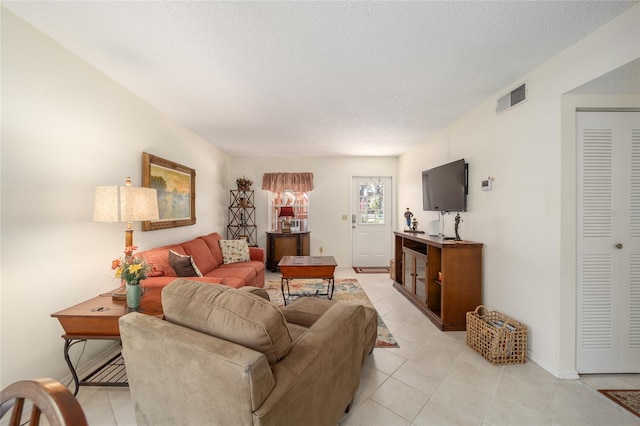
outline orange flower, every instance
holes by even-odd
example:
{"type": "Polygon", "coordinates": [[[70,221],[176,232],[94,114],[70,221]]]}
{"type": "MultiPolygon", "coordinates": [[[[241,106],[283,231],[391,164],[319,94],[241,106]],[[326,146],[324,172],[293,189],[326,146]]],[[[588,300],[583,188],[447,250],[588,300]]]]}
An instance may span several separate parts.
{"type": "Polygon", "coordinates": [[[142,280],[146,279],[149,272],[152,271],[152,265],[149,264],[144,257],[134,256],[133,252],[137,249],[137,246],[130,246],[125,248],[125,256],[112,261],[112,268],[116,277],[120,278],[129,283],[138,283],[142,280]]]}
{"type": "Polygon", "coordinates": [[[127,246],[125,249],[125,256],[129,257],[130,256],[131,256],[134,251],[138,249],[138,247],[134,245],[132,246],[127,246]]]}

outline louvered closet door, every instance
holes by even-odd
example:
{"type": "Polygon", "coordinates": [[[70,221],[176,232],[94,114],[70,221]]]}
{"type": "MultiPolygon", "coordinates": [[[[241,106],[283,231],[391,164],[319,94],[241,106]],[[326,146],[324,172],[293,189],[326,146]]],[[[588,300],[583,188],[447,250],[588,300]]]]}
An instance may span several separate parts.
{"type": "Polygon", "coordinates": [[[577,253],[578,269],[577,368],[579,373],[640,373],[640,112],[577,112],[578,154],[578,230],[577,253]]]}

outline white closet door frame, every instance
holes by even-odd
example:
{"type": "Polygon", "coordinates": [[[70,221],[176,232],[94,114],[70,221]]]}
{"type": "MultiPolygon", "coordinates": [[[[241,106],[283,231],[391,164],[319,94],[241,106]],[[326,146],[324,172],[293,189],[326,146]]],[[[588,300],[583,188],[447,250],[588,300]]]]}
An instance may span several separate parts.
{"type": "Polygon", "coordinates": [[[640,372],[640,116],[640,112],[578,111],[577,116],[577,163],[578,181],[577,248],[578,303],[577,320],[577,368],[580,373],[603,373],[640,372]]]}

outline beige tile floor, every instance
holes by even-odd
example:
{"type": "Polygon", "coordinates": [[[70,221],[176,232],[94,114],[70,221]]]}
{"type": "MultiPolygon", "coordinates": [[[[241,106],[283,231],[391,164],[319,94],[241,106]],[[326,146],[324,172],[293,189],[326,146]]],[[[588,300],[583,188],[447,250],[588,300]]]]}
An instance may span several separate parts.
{"type": "MultiPolygon", "coordinates": [[[[441,332],[421,313],[391,286],[392,282],[386,274],[355,274],[351,268],[339,267],[335,276],[342,278],[357,278],[378,310],[384,321],[400,344],[400,348],[375,349],[364,366],[360,386],[350,413],[344,416],[341,422],[341,426],[465,425],[640,425],[640,417],[636,417],[599,394],[595,388],[640,388],[640,375],[608,375],[586,376],[579,380],[559,380],[532,362],[519,365],[493,366],[466,346],[464,332],[441,332]]],[[[92,426],[136,425],[128,388],[81,387],[78,397],[92,426]]],[[[267,279],[278,279],[280,275],[268,273],[267,279]]]]}

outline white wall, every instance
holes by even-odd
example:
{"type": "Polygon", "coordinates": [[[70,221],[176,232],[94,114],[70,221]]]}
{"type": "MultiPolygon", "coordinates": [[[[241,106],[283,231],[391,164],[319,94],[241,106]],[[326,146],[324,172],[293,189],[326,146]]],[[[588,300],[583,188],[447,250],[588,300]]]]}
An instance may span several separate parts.
{"type": "MultiPolygon", "coordinates": [[[[437,217],[435,213],[420,212],[414,201],[420,190],[420,171],[439,164],[464,157],[470,164],[470,191],[468,199],[468,212],[462,214],[461,237],[484,243],[483,257],[483,298],[486,305],[512,316],[528,325],[530,334],[529,346],[531,359],[558,377],[575,377],[574,347],[565,342],[575,337],[575,327],[566,330],[567,311],[575,313],[575,291],[569,295],[576,282],[565,282],[566,270],[576,269],[574,264],[561,263],[569,258],[561,248],[576,241],[567,241],[561,226],[562,209],[572,205],[575,213],[575,197],[567,200],[561,190],[563,170],[570,168],[575,158],[561,157],[562,144],[575,144],[575,140],[563,140],[561,95],[640,56],[640,5],[636,5],[595,32],[508,87],[462,117],[450,126],[402,155],[399,160],[399,184],[398,215],[407,206],[412,206],[419,222],[424,223],[437,217]],[[524,80],[528,86],[528,101],[499,116],[495,112],[495,99],[524,80]],[[492,191],[482,192],[479,184],[490,175],[496,178],[492,191]]],[[[452,234],[453,218],[447,218],[447,233],[452,234]]]]}
{"type": "MultiPolygon", "coordinates": [[[[124,224],[92,223],[93,194],[95,185],[122,184],[126,176],[131,176],[135,186],[141,183],[141,156],[144,151],[196,169],[196,225],[166,230],[143,232],[135,223],[134,242],[142,249],[179,241],[214,231],[223,231],[225,226],[229,165],[229,158],[216,148],[152,107],[9,12],[2,8],[2,58],[1,249],[1,387],[20,379],[40,377],[65,378],[69,373],[63,358],[62,328],[50,314],[118,286],[110,268],[111,260],[121,255],[124,247],[124,224]]],[[[89,342],[83,361],[105,348],[105,343],[89,342]]]]}
{"type": "Polygon", "coordinates": [[[309,229],[311,233],[310,251],[312,255],[319,255],[318,247],[323,247],[325,255],[333,255],[338,264],[344,266],[351,266],[351,221],[342,219],[343,214],[350,218],[351,186],[351,177],[371,175],[378,176],[391,176],[395,192],[397,157],[345,157],[299,158],[273,157],[266,158],[250,157],[234,157],[231,161],[231,182],[243,175],[251,179],[254,183],[252,187],[255,191],[256,221],[258,229],[258,245],[266,248],[266,236],[265,231],[269,231],[268,216],[268,191],[261,190],[263,173],[286,172],[312,172],[314,176],[314,189],[310,194],[309,229]]]}

